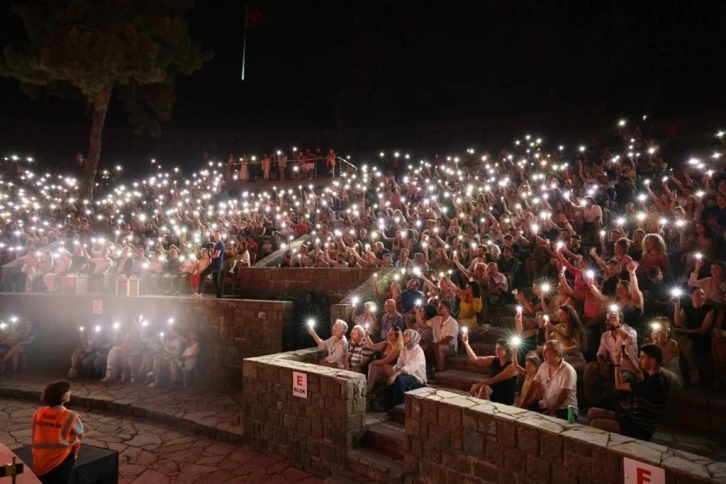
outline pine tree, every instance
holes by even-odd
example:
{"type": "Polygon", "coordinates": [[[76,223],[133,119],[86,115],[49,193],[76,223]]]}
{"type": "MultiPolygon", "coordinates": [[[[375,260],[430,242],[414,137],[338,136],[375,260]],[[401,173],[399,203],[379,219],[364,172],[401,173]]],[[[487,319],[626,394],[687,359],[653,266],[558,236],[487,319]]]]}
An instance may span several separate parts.
{"type": "Polygon", "coordinates": [[[90,200],[101,152],[103,127],[112,94],[116,91],[124,105],[132,122],[143,125],[152,131],[159,131],[159,121],[168,119],[175,99],[173,80],[178,73],[188,75],[200,69],[204,62],[212,58],[212,52],[203,50],[200,43],[191,40],[185,18],[194,4],[191,0],[32,0],[13,3],[12,10],[23,22],[27,37],[22,46],[11,45],[4,49],[4,61],[0,67],[0,75],[17,79],[26,93],[32,95],[44,90],[51,95],[81,97],[92,110],[88,155],[83,166],[79,195],[90,200]]]}

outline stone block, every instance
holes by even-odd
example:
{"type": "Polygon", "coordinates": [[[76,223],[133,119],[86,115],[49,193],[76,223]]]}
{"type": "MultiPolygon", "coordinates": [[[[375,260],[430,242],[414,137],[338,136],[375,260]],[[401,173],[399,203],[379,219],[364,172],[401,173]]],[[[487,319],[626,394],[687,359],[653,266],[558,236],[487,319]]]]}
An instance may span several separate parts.
{"type": "Polygon", "coordinates": [[[484,446],[484,437],[482,434],[469,430],[464,430],[463,435],[463,449],[466,454],[473,457],[477,458],[481,456],[484,446]]]}
{"type": "Polygon", "coordinates": [[[336,384],[334,379],[330,377],[322,377],[321,380],[321,390],[320,390],[323,395],[328,396],[335,397],[336,393],[336,384]]]}
{"type": "Polygon", "coordinates": [[[478,431],[488,436],[496,437],[498,435],[497,430],[497,420],[493,416],[479,413],[478,418],[478,431]]]}
{"type": "Polygon", "coordinates": [[[565,450],[563,454],[563,466],[583,478],[589,478],[592,474],[592,458],[565,450]]]}
{"type": "Polygon", "coordinates": [[[418,437],[420,433],[421,427],[419,421],[414,419],[406,418],[405,423],[405,431],[408,436],[418,437]]]}
{"type": "Polygon", "coordinates": [[[561,464],[563,455],[564,440],[562,437],[546,432],[540,432],[539,437],[540,443],[539,447],[540,451],[540,457],[549,462],[555,464],[561,464]]]}
{"type": "Polygon", "coordinates": [[[348,415],[347,420],[347,426],[346,428],[348,431],[360,429],[362,427],[364,414],[355,414],[353,415],[348,415]]]}
{"type": "Polygon", "coordinates": [[[423,442],[423,456],[428,459],[432,462],[437,463],[441,463],[441,451],[440,446],[428,440],[423,442]]]}
{"type": "Polygon", "coordinates": [[[532,455],[528,454],[526,456],[526,477],[540,483],[546,484],[550,482],[550,476],[551,466],[550,462],[538,458],[532,455]]]}
{"type": "Polygon", "coordinates": [[[427,423],[432,423],[438,426],[438,414],[440,405],[439,402],[431,400],[422,400],[422,420],[427,423]]]}
{"type": "Polygon", "coordinates": [[[504,467],[504,456],[506,451],[507,451],[503,445],[497,442],[486,442],[484,457],[485,461],[497,467],[504,467]]]}
{"type": "Polygon", "coordinates": [[[518,448],[531,455],[536,457],[539,456],[539,431],[521,425],[517,425],[516,428],[517,444],[518,448]]]}
{"type": "Polygon", "coordinates": [[[617,481],[623,474],[622,465],[623,459],[618,455],[601,448],[595,448],[592,453],[592,476],[604,481],[613,482],[617,481]]]}
{"type": "Polygon", "coordinates": [[[411,397],[407,396],[406,401],[411,400],[410,411],[410,416],[407,412],[406,419],[410,418],[416,420],[422,420],[422,404],[421,400],[411,397]]]}
{"type": "MultiPolygon", "coordinates": [[[[578,484],[578,478],[577,474],[562,466],[556,464],[552,464],[551,469],[551,482],[559,484],[578,484]]],[[[588,482],[586,481],[580,481],[583,482],[588,482]]]]}
{"type": "Polygon", "coordinates": [[[575,440],[563,437],[564,441],[564,451],[584,456],[585,457],[591,457],[592,451],[594,447],[586,444],[579,440],[575,440]]]}
{"type": "Polygon", "coordinates": [[[516,447],[517,442],[516,435],[516,431],[515,424],[510,421],[497,420],[497,434],[498,442],[502,444],[507,447],[516,447]]]}
{"type": "Polygon", "coordinates": [[[498,479],[498,473],[499,469],[494,465],[482,460],[476,459],[472,459],[472,474],[476,477],[485,481],[490,482],[496,482],[498,479]]]}
{"type": "Polygon", "coordinates": [[[514,448],[510,448],[505,450],[504,461],[504,467],[508,470],[512,471],[516,474],[523,475],[526,473],[526,454],[522,451],[518,449],[514,448]]]}

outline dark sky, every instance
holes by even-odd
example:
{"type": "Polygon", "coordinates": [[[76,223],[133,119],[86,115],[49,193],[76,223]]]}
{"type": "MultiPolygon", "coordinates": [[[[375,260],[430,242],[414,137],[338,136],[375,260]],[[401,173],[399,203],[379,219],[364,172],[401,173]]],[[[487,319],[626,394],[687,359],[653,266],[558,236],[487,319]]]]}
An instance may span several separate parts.
{"type": "MultiPolygon", "coordinates": [[[[646,1],[626,2],[576,0],[542,1],[439,2],[397,1],[274,2],[261,0],[253,5],[269,13],[268,25],[248,31],[247,81],[240,81],[244,3],[199,1],[190,20],[192,35],[216,54],[202,71],[177,82],[178,97],[170,127],[243,129],[249,127],[277,129],[314,129],[335,127],[335,120],[346,126],[397,125],[482,118],[596,104],[611,114],[653,112],[669,114],[721,107],[726,102],[723,23],[725,2],[646,1]]],[[[12,80],[0,79],[1,117],[85,123],[86,111],[77,103],[47,101],[30,104],[12,80]]],[[[22,35],[22,29],[3,1],[1,42],[5,44],[22,35]]],[[[108,119],[112,125],[125,123],[124,113],[115,108],[108,119]]]]}

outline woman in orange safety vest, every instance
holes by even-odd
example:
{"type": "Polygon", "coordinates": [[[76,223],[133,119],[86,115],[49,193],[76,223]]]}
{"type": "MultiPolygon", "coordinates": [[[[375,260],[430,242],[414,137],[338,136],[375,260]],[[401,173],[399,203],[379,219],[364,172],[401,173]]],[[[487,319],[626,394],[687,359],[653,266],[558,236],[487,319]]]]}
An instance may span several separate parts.
{"type": "Polygon", "coordinates": [[[45,406],[37,410],[33,417],[32,424],[32,441],[33,471],[43,484],[66,484],[70,482],[71,474],[80,445],[80,441],[83,436],[83,425],[78,414],[65,408],[64,404],[71,400],[70,383],[66,381],[58,381],[48,385],[42,394],[41,399],[45,406]]]}

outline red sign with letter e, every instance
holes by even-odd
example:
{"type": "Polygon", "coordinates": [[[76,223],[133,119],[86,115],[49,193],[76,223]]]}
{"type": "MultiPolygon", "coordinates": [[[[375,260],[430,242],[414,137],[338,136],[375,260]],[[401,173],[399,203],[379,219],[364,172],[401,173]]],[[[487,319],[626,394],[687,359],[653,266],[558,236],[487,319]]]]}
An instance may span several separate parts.
{"type": "Polygon", "coordinates": [[[103,302],[102,300],[93,300],[92,307],[92,314],[102,314],[102,310],[103,302]]]}
{"type": "Polygon", "coordinates": [[[308,398],[307,389],[307,373],[293,372],[293,386],[292,390],[294,396],[307,399],[308,398]]]}
{"type": "Polygon", "coordinates": [[[662,468],[631,459],[627,458],[624,458],[623,466],[624,468],[624,484],[665,484],[665,472],[662,468]]]}

